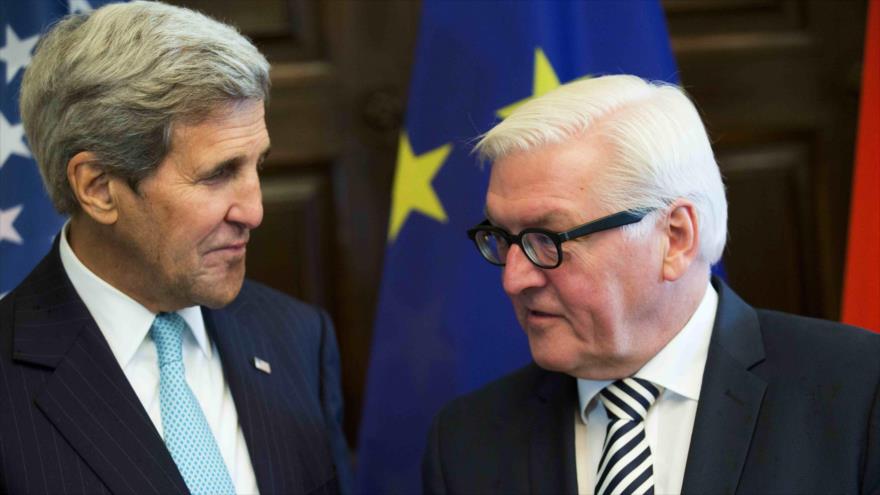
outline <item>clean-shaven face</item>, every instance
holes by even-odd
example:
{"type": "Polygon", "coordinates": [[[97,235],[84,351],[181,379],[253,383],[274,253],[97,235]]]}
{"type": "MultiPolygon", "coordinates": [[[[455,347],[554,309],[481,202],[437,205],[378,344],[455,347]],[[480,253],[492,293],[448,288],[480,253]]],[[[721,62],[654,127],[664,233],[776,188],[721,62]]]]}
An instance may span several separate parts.
{"type": "Polygon", "coordinates": [[[250,231],[261,224],[263,212],[258,168],[269,150],[269,139],[264,120],[264,103],[259,100],[244,100],[227,104],[216,109],[207,120],[191,125],[181,124],[174,127],[171,150],[155,172],[139,184],[137,192],[132,191],[121,198],[119,220],[114,231],[131,254],[130,260],[122,260],[145,282],[139,289],[149,300],[156,301],[166,310],[199,304],[211,307],[220,307],[232,301],[240,290],[245,272],[245,253],[250,231]]]}
{"type": "MultiPolygon", "coordinates": [[[[641,239],[629,240],[618,227],[564,243],[562,264],[554,269],[541,269],[531,263],[518,246],[513,246],[508,253],[502,277],[503,288],[511,300],[518,319],[528,338],[533,358],[543,368],[589,379],[611,379],[620,377],[647,361],[659,346],[660,333],[651,331],[651,322],[657,310],[651,290],[661,283],[662,246],[655,231],[641,239]]],[[[604,163],[611,159],[610,151],[595,138],[582,137],[557,144],[547,145],[530,152],[516,152],[493,163],[485,208],[491,223],[515,234],[528,227],[539,227],[560,232],[615,212],[600,210],[591,192],[604,163]]]]}

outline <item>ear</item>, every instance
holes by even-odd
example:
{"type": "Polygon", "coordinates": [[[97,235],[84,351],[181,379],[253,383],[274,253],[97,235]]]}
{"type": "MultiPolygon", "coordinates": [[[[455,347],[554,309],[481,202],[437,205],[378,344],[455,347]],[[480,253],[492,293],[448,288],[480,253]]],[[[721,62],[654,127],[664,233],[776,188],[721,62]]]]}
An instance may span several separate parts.
{"type": "Polygon", "coordinates": [[[118,181],[111,177],[100,164],[95,153],[85,151],[78,153],[69,160],[67,167],[67,175],[70,186],[83,212],[99,223],[109,225],[115,223],[118,217],[117,204],[113,189],[119,186],[118,181]]]}
{"type": "Polygon", "coordinates": [[[665,231],[667,247],[663,260],[663,276],[665,281],[675,281],[685,274],[691,265],[697,258],[699,254],[699,231],[697,211],[693,203],[687,200],[679,199],[672,204],[665,223],[665,231]]]}

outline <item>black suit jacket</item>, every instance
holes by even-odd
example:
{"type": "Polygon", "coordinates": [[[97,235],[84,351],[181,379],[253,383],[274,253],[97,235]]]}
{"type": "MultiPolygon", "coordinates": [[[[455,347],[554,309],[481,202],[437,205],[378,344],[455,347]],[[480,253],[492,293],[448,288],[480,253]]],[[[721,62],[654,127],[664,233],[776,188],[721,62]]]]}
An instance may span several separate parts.
{"type": "MultiPolygon", "coordinates": [[[[752,309],[723,283],[713,281],[720,295],[683,483],[683,492],[699,494],[746,493],[880,493],[880,335],[830,322],[752,309]]],[[[434,420],[423,465],[423,480],[425,493],[538,493],[557,494],[577,492],[574,444],[574,417],[578,402],[575,379],[566,375],[545,371],[532,364],[446,406],[434,420]]]]}
{"type": "MultiPolygon", "coordinates": [[[[122,493],[158,494],[187,493],[187,488],[161,438],[133,390],[100,331],[63,270],[57,245],[17,288],[0,301],[0,493],[122,493]]],[[[237,299],[222,310],[202,309],[207,329],[217,347],[236,408],[261,493],[334,493],[351,481],[345,443],[340,426],[342,405],[338,352],[331,323],[325,313],[261,285],[246,281],[237,299]],[[271,375],[255,368],[254,356],[271,363],[271,375]]]]}

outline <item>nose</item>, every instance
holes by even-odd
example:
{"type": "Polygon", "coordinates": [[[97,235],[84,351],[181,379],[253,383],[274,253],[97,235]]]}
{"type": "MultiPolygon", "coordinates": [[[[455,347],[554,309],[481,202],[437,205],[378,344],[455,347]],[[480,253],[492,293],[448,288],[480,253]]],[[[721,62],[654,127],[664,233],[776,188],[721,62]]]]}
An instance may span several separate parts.
{"type": "Polygon", "coordinates": [[[502,274],[502,282],[505,292],[510,296],[516,295],[529,288],[543,286],[546,282],[546,277],[542,270],[536,266],[527,258],[522,250],[518,245],[514,245],[509,250],[507,254],[506,261],[502,274]]]}
{"type": "Polygon", "coordinates": [[[227,221],[238,224],[248,229],[255,229],[261,224],[263,216],[262,196],[259,175],[255,169],[246,174],[236,188],[234,201],[227,215],[227,221]]]}

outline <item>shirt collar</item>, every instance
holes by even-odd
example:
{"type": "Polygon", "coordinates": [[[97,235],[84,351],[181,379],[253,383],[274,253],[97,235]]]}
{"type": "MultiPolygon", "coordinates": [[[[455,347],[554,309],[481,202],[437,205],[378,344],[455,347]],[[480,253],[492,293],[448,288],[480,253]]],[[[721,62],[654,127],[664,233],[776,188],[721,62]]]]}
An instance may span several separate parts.
{"type": "MultiPolygon", "coordinates": [[[[698,401],[701,389],[702,381],[718,300],[717,292],[709,283],[702,299],[696,310],[686,324],[671,341],[633,376],[648,380],[664,389],[694,401],[698,401]]],[[[596,395],[613,380],[602,381],[577,379],[581,419],[586,423],[587,411],[596,395]]]]}
{"type": "MultiPolygon", "coordinates": [[[[76,256],[66,238],[70,223],[69,219],[62,229],[59,244],[59,251],[63,267],[76,291],[86,306],[109,345],[120,366],[125,369],[146,337],[156,315],[127,295],[109,284],[91,271],[76,256]]],[[[199,306],[192,306],[176,311],[187,323],[198,346],[207,357],[211,359],[211,346],[206,331],[202,314],[199,306]]]]}

